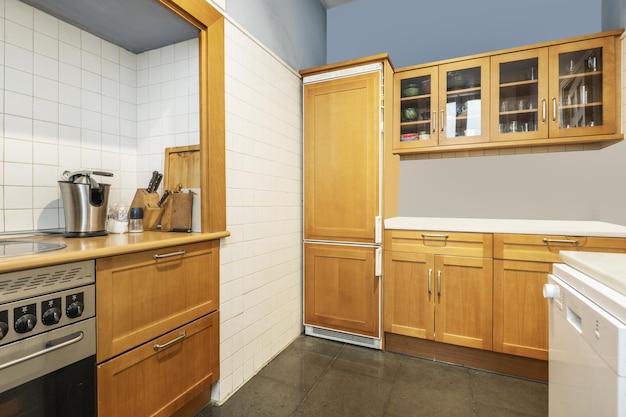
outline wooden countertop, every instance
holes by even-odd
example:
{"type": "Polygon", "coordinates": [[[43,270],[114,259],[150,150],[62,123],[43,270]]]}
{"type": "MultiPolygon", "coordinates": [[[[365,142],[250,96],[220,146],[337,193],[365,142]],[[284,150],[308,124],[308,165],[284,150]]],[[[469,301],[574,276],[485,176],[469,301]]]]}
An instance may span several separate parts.
{"type": "Polygon", "coordinates": [[[38,236],[10,239],[17,241],[21,240],[51,243],[61,243],[67,246],[61,249],[17,256],[5,257],[0,258],[0,273],[33,268],[57,264],[80,261],[149,250],[154,250],[166,247],[196,243],[219,239],[230,235],[228,231],[209,233],[190,233],[156,232],[113,234],[109,234],[105,236],[82,238],[66,238],[61,235],[38,236]]]}
{"type": "Polygon", "coordinates": [[[552,235],[575,236],[622,237],[626,237],[626,226],[596,221],[539,220],[507,219],[451,218],[416,217],[396,217],[385,219],[384,228],[390,230],[424,230],[458,232],[499,233],[524,234],[547,234],[552,235]]]}

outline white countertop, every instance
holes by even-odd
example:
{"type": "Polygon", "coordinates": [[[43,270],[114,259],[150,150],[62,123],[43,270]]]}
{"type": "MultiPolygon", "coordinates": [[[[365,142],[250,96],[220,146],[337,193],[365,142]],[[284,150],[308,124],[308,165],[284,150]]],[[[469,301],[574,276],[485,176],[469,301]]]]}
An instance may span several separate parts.
{"type": "Polygon", "coordinates": [[[501,219],[455,218],[413,217],[395,217],[385,219],[384,224],[385,229],[402,230],[420,230],[462,232],[496,233],[531,234],[543,234],[573,236],[622,237],[626,237],[626,226],[596,221],[537,220],[501,219]]]}
{"type": "Polygon", "coordinates": [[[561,251],[559,254],[562,261],[573,268],[606,285],[619,293],[626,295],[626,254],[588,252],[568,251],[561,251]]]}

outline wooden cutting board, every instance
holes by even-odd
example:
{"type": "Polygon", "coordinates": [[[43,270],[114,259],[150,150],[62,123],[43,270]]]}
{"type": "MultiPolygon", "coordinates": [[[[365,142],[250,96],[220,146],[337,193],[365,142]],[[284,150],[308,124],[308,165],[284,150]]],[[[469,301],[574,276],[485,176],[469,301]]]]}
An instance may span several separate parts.
{"type": "Polygon", "coordinates": [[[199,145],[190,145],[188,146],[175,147],[165,148],[165,154],[164,169],[163,190],[169,190],[174,191],[179,183],[184,188],[200,188],[200,149],[199,145]]]}

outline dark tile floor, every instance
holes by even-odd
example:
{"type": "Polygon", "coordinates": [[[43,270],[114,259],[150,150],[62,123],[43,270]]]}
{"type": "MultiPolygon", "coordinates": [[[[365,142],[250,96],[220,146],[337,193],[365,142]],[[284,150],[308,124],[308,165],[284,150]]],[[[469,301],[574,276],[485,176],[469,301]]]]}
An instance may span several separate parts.
{"type": "Polygon", "coordinates": [[[379,351],[302,335],[283,351],[221,406],[207,405],[195,417],[386,417],[548,417],[548,385],[544,384],[467,368],[435,362],[394,353],[379,351]]]}

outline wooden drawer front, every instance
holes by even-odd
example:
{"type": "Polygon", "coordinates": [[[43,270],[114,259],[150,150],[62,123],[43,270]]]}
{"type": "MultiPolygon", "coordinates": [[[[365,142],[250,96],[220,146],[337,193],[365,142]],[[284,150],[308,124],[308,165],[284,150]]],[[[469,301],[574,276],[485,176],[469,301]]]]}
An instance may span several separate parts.
{"type": "Polygon", "coordinates": [[[448,255],[492,258],[493,239],[491,234],[473,233],[465,233],[434,231],[416,231],[394,230],[387,230],[385,233],[385,250],[390,250],[396,252],[413,252],[448,255]]]}
{"type": "Polygon", "coordinates": [[[96,261],[97,270],[96,281],[97,348],[97,359],[98,363],[142,344],[169,331],[217,309],[219,290],[219,240],[189,245],[172,247],[154,251],[149,251],[100,259],[96,261]],[[155,254],[166,257],[154,259],[155,254]]]}
{"type": "Polygon", "coordinates": [[[219,340],[219,313],[215,312],[177,329],[126,353],[99,365],[97,369],[98,387],[98,415],[103,416],[169,416],[219,379],[219,356],[218,352],[219,340]],[[168,346],[155,350],[156,345],[168,345],[168,346]]]}
{"type": "Polygon", "coordinates": [[[540,235],[506,234],[494,234],[494,258],[499,259],[522,260],[546,262],[560,262],[559,251],[580,251],[626,253],[626,238],[587,237],[575,236],[540,235]]]}

